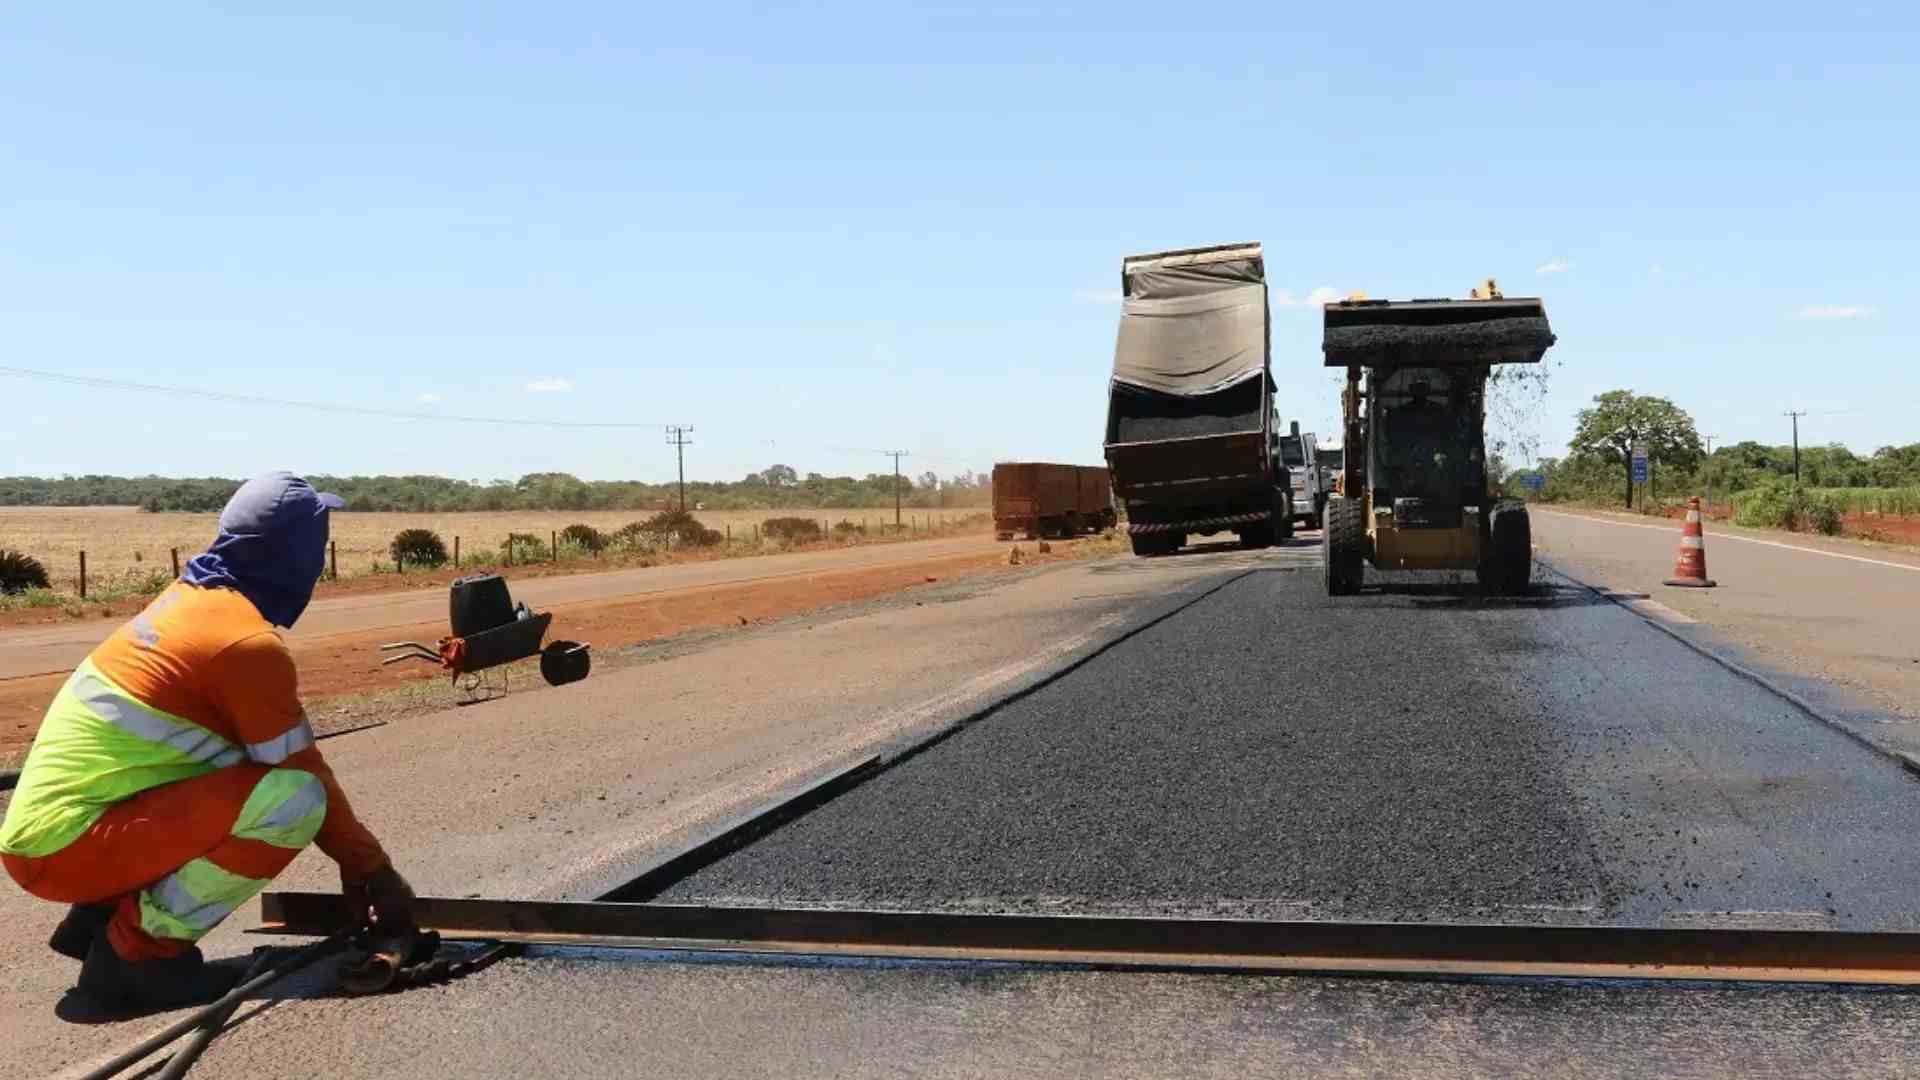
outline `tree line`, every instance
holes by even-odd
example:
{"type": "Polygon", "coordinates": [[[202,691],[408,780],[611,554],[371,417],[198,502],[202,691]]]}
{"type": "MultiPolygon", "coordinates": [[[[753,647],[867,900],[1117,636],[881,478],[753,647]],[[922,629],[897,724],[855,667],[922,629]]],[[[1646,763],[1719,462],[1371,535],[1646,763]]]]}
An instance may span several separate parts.
{"type": "MultiPolygon", "coordinates": [[[[679,506],[677,484],[583,480],[564,472],[530,473],[516,480],[472,481],[429,475],[307,476],[317,488],[342,495],[348,511],[435,512],[510,510],[616,510],[657,511],[679,506]]],[[[872,472],[863,477],[802,474],[788,465],[778,464],[734,482],[690,481],[685,486],[687,505],[716,509],[762,509],[831,507],[878,508],[893,506],[897,495],[902,505],[918,508],[986,506],[991,502],[991,475],[966,471],[945,479],[928,470],[915,477],[872,472]]],[[[242,481],[234,478],[85,475],[56,477],[0,477],[0,506],[137,506],[149,511],[214,512],[222,508],[242,481]]]]}
{"type": "Polygon", "coordinates": [[[1731,494],[1783,486],[1807,488],[1920,488],[1920,441],[1902,446],[1884,446],[1863,457],[1839,442],[1799,447],[1797,482],[1794,449],[1790,444],[1770,445],[1750,440],[1716,447],[1708,454],[1691,415],[1668,399],[1617,390],[1597,395],[1592,406],[1577,413],[1575,434],[1564,457],[1544,457],[1536,468],[1510,470],[1506,475],[1506,488],[1521,492],[1520,476],[1538,472],[1546,484],[1536,497],[1549,501],[1574,500],[1632,503],[1634,494],[1631,450],[1636,441],[1647,447],[1651,476],[1641,496],[1667,497],[1710,491],[1731,494]]]}

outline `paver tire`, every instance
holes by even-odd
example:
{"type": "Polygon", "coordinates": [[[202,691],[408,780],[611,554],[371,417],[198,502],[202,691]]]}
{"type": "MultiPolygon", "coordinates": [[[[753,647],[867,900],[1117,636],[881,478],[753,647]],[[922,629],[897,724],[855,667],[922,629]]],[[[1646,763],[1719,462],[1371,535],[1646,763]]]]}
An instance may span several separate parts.
{"type": "Polygon", "coordinates": [[[1364,578],[1365,525],[1362,504],[1335,495],[1328,500],[1324,510],[1324,526],[1322,538],[1324,580],[1328,596],[1346,596],[1358,593],[1364,578]]]}

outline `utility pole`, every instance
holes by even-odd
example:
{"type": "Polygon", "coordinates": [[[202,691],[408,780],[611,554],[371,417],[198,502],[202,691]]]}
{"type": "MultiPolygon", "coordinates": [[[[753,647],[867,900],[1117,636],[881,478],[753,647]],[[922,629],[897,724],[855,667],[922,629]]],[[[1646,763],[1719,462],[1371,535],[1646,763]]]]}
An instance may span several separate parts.
{"type": "Polygon", "coordinates": [[[900,459],[909,452],[902,450],[883,451],[883,453],[893,458],[894,468],[894,484],[896,519],[896,530],[901,524],[900,459]]]}
{"type": "Polygon", "coordinates": [[[1706,444],[1707,459],[1703,467],[1705,475],[1706,499],[1706,509],[1710,512],[1712,508],[1711,493],[1712,464],[1712,444],[1716,436],[1710,434],[1703,436],[1706,444]]]}
{"type": "Polygon", "coordinates": [[[690,426],[668,426],[667,431],[667,444],[675,446],[678,463],[678,489],[679,509],[683,514],[686,510],[684,467],[684,447],[692,442],[688,435],[694,429],[690,426]]]}
{"type": "Polygon", "coordinates": [[[1808,414],[1804,411],[1790,411],[1782,415],[1792,418],[1793,426],[1793,468],[1795,484],[1797,487],[1800,482],[1800,458],[1797,428],[1797,419],[1808,414]]]}

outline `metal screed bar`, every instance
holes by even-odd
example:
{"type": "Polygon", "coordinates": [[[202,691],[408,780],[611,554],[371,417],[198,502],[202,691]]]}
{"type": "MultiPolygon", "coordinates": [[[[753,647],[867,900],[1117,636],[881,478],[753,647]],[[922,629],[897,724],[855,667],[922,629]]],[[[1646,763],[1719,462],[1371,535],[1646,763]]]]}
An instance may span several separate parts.
{"type": "MultiPolygon", "coordinates": [[[[1681,979],[1920,985],[1920,933],[1783,930],[1357,923],[756,908],[592,902],[422,898],[416,911],[420,925],[448,937],[537,944],[876,958],[996,961],[1140,968],[1401,974],[1681,979]]],[[[332,931],[344,917],[337,894],[279,892],[262,896],[264,932],[315,935],[332,931]]]]}

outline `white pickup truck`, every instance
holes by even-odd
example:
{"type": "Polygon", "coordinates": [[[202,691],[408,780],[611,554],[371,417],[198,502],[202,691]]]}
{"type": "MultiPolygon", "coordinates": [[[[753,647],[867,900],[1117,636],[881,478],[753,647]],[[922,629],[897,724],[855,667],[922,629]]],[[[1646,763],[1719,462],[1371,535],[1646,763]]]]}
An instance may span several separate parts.
{"type": "Polygon", "coordinates": [[[1322,527],[1322,517],[1329,490],[1323,470],[1319,467],[1316,437],[1313,433],[1302,433],[1298,421],[1290,422],[1287,433],[1280,433],[1278,423],[1274,425],[1274,453],[1279,462],[1284,465],[1289,477],[1294,521],[1304,528],[1317,529],[1322,527]]]}

